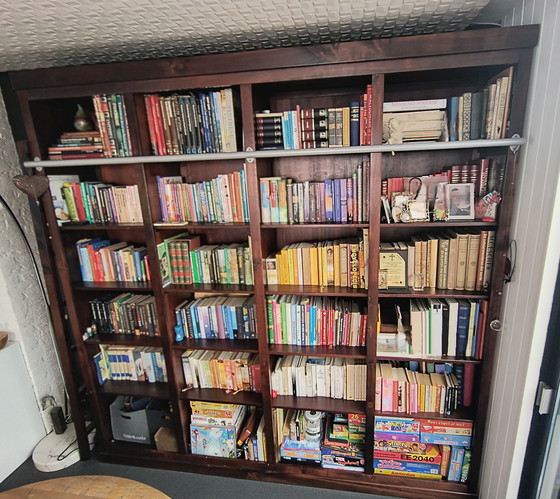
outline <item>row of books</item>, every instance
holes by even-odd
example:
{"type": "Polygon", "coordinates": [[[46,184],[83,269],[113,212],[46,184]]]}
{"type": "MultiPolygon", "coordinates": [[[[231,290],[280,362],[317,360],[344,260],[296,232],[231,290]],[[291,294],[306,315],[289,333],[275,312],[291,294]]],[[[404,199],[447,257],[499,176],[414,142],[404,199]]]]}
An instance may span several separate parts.
{"type": "Polygon", "coordinates": [[[358,165],[351,177],[332,179],[328,179],[322,182],[293,182],[292,178],[272,177],[260,177],[261,207],[261,215],[262,223],[281,223],[285,224],[310,223],[366,223],[369,218],[369,162],[358,165]]]}
{"type": "Polygon", "coordinates": [[[433,479],[445,479],[456,482],[467,482],[470,466],[470,449],[473,425],[471,421],[459,421],[385,417],[376,415],[374,425],[374,473],[380,474],[433,479]]]}
{"type": "Polygon", "coordinates": [[[186,388],[207,388],[227,390],[261,392],[260,370],[260,363],[258,355],[247,352],[215,351],[199,350],[188,350],[182,354],[181,358],[186,388]]]}
{"type": "Polygon", "coordinates": [[[91,300],[89,304],[92,320],[91,326],[87,327],[86,338],[98,334],[121,334],[155,336],[160,336],[154,296],[128,293],[122,293],[115,297],[102,297],[91,300]]]}
{"type": "Polygon", "coordinates": [[[190,252],[196,248],[200,248],[200,236],[196,235],[192,235],[187,231],[165,239],[157,245],[158,259],[160,263],[160,269],[163,287],[169,284],[192,284],[192,272],[190,256],[190,252]]]}
{"type": "Polygon", "coordinates": [[[481,359],[484,341],[487,300],[473,300],[446,298],[448,299],[410,299],[410,334],[411,338],[410,353],[416,355],[451,356],[481,359]]]}
{"type": "Polygon", "coordinates": [[[169,95],[148,94],[144,95],[151,144],[154,155],[169,155],[205,153],[235,152],[237,148],[233,95],[231,87],[219,90],[192,92],[182,95],[175,94],[169,95]]]}
{"type": "Polygon", "coordinates": [[[48,160],[78,159],[92,159],[103,158],[105,155],[101,135],[98,131],[87,131],[81,132],[77,131],[75,132],[66,132],[62,133],[58,141],[48,148],[48,160]]]}
{"type": "Polygon", "coordinates": [[[368,267],[369,229],[362,229],[362,238],[352,238],[332,241],[292,243],[284,247],[277,253],[265,259],[267,284],[309,285],[320,286],[338,286],[359,289],[367,289],[368,285],[367,273],[368,267]]]}
{"type": "Polygon", "coordinates": [[[175,315],[177,323],[175,328],[176,338],[201,339],[253,339],[257,338],[254,302],[254,297],[238,296],[213,296],[191,300],[186,300],[175,308],[175,315]]]}
{"type": "Polygon", "coordinates": [[[128,347],[104,345],[100,345],[100,352],[95,355],[93,359],[100,384],[103,384],[106,380],[148,382],[152,383],[159,382],[167,382],[167,370],[163,353],[162,348],[152,347],[128,347]]]}
{"type": "Polygon", "coordinates": [[[509,106],[513,76],[511,67],[507,69],[501,76],[480,91],[474,92],[467,92],[451,98],[448,105],[449,133],[449,140],[454,141],[485,139],[501,139],[506,137],[509,114],[509,106]]]}
{"type": "Polygon", "coordinates": [[[308,297],[292,295],[273,295],[267,297],[268,340],[272,344],[284,344],[314,346],[365,346],[367,316],[365,305],[346,299],[321,296],[308,297]]]}
{"type": "Polygon", "coordinates": [[[292,395],[300,397],[328,397],[337,399],[366,401],[366,374],[367,366],[364,359],[298,356],[285,356],[278,359],[271,373],[270,382],[271,389],[276,391],[278,395],[292,395]]]}
{"type": "MultiPolygon", "coordinates": [[[[66,218],[74,222],[105,223],[142,223],[143,220],[137,185],[119,186],[98,182],[80,182],[78,175],[48,175],[51,191],[60,189],[60,182],[62,182],[61,190],[66,209],[62,208],[67,214],[66,218]]],[[[52,199],[55,204],[55,211],[57,210],[56,199],[52,199]]],[[[59,212],[56,218],[62,218],[59,212]]]]}
{"type": "MultiPolygon", "coordinates": [[[[437,109],[409,111],[383,112],[383,141],[389,144],[400,144],[404,142],[423,141],[448,141],[449,137],[447,120],[445,110],[437,109]]],[[[438,99],[443,102],[445,108],[445,99],[438,99]]]]}
{"type": "Polygon", "coordinates": [[[426,288],[433,288],[454,290],[483,291],[489,288],[492,272],[495,235],[495,230],[447,230],[440,234],[412,236],[412,242],[382,242],[380,247],[379,289],[410,286],[415,290],[422,290],[426,288]]]}
{"type": "Polygon", "coordinates": [[[192,277],[192,282],[196,284],[239,284],[252,286],[254,282],[251,249],[249,244],[235,243],[218,245],[214,244],[204,245],[191,251],[190,258],[192,277]]]}
{"type": "Polygon", "coordinates": [[[266,441],[264,433],[264,418],[261,411],[251,406],[192,401],[191,406],[190,441],[192,454],[229,458],[238,458],[257,461],[266,461],[266,441]]]}
{"type": "Polygon", "coordinates": [[[113,243],[109,240],[103,240],[99,238],[86,238],[75,242],[83,281],[88,282],[147,282],[149,278],[149,268],[146,247],[135,247],[125,242],[113,243]]]}
{"type": "Polygon", "coordinates": [[[132,149],[126,110],[122,94],[100,94],[92,96],[97,123],[97,128],[100,133],[103,146],[103,153],[105,157],[127,157],[132,155],[132,149]]]}
{"type": "Polygon", "coordinates": [[[256,144],[258,149],[301,149],[371,145],[372,86],[368,84],[366,93],[361,96],[360,101],[352,101],[349,106],[324,108],[302,108],[298,105],[295,110],[279,112],[262,111],[255,114],[255,126],[256,144]]]}
{"type": "Polygon", "coordinates": [[[375,404],[377,411],[412,414],[423,412],[430,412],[448,416],[453,413],[459,405],[459,383],[454,373],[445,370],[429,374],[398,367],[393,367],[388,363],[378,363],[376,367],[376,397],[375,404]]]}
{"type": "Polygon", "coordinates": [[[183,183],[182,176],[156,176],[158,188],[163,223],[249,223],[249,214],[246,175],[244,169],[227,174],[222,174],[211,180],[193,183],[183,183]]]}

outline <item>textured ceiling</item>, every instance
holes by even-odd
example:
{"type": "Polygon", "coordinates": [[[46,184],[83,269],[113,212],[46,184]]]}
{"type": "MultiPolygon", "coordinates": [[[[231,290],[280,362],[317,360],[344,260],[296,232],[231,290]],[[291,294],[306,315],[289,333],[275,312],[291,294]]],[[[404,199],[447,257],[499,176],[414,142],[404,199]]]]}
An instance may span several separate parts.
{"type": "Polygon", "coordinates": [[[377,38],[460,30],[468,27],[490,0],[290,0],[282,1],[209,0],[203,1],[169,0],[0,0],[0,71],[190,55],[377,38]]]}

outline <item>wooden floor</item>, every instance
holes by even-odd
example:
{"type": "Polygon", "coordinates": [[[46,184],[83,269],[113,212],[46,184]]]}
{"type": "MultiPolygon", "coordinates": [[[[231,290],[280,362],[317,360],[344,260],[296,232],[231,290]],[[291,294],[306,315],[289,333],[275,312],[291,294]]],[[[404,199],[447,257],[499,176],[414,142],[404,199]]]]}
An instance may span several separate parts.
{"type": "Polygon", "coordinates": [[[118,477],[99,475],[79,475],[81,476],[58,478],[34,483],[22,486],[0,494],[1,499],[39,498],[44,499],[74,499],[84,497],[109,499],[113,498],[126,499],[169,499],[169,497],[152,487],[133,480],[118,477]]]}

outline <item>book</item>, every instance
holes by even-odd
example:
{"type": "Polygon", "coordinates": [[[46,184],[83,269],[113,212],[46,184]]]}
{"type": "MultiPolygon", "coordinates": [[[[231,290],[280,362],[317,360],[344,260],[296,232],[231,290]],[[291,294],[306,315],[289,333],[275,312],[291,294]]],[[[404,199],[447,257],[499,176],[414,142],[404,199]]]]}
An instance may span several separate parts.
{"type": "Polygon", "coordinates": [[[79,175],[49,175],[47,176],[49,183],[49,188],[54,210],[55,216],[58,224],[61,225],[72,220],[67,200],[64,194],[64,188],[65,184],[79,183],[79,175]]]}

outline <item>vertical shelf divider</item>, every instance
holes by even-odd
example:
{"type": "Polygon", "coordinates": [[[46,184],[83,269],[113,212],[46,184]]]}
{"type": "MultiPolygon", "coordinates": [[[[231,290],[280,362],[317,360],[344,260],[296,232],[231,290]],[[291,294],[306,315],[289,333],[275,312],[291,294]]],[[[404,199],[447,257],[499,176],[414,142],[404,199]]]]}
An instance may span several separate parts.
{"type": "MultiPolygon", "coordinates": [[[[370,429],[366,434],[365,459],[367,473],[373,473],[373,455],[374,439],[373,434],[375,410],[375,402],[377,339],[378,287],[380,228],[380,203],[382,160],[382,153],[370,153],[369,204],[369,238],[368,291],[368,313],[366,343],[367,373],[366,388],[366,428],[370,429]]],[[[378,74],[372,76],[372,144],[381,144],[382,138],[382,128],[384,92],[384,76],[378,74]]]]}

